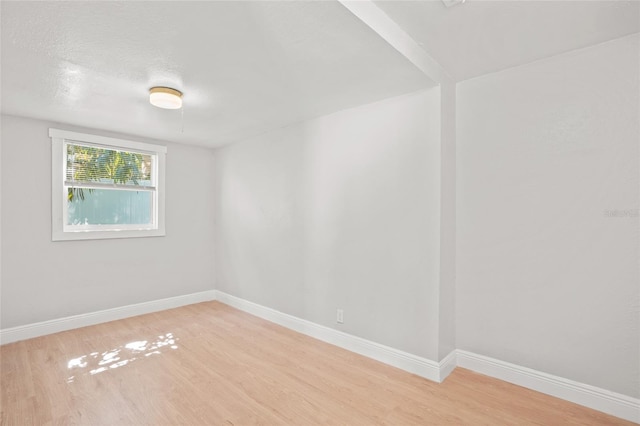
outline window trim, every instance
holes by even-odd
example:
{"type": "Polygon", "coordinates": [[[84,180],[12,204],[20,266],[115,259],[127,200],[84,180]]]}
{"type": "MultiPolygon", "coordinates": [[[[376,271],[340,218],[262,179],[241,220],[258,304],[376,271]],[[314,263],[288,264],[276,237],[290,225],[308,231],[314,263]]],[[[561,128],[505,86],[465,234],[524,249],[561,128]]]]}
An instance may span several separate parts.
{"type": "MultiPolygon", "coordinates": [[[[52,241],[89,240],[100,239],[131,238],[165,236],[165,168],[167,148],[165,146],[114,138],[50,128],[49,133],[52,143],[52,241]],[[137,225],[118,225],[116,229],[111,225],[98,225],[99,229],[69,229],[69,225],[65,225],[67,216],[67,193],[64,174],[66,161],[65,150],[65,142],[84,144],[110,149],[128,149],[140,152],[146,152],[155,156],[156,160],[155,168],[156,180],[155,190],[154,226],[150,228],[141,228],[137,225]]],[[[111,186],[107,189],[125,189],[111,186]]]]}

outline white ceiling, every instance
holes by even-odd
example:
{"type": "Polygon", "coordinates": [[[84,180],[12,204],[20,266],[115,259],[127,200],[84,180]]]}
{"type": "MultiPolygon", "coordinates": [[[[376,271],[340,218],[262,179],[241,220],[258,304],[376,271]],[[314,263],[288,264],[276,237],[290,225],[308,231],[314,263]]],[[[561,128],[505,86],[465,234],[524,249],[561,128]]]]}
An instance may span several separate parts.
{"type": "Polygon", "coordinates": [[[375,1],[376,5],[398,24],[417,42],[457,81],[524,64],[572,50],[593,45],[640,31],[640,0],[627,1],[613,0],[593,1],[508,0],[502,1],[468,0],[464,3],[446,9],[441,1],[375,1]]]}
{"type": "MultiPolygon", "coordinates": [[[[1,2],[1,30],[2,112],[153,138],[213,147],[305,119],[357,105],[433,86],[432,81],[340,3],[331,1],[309,2],[257,2],[1,2]],[[182,111],[161,110],[148,105],[148,88],[163,84],[184,91],[184,126],[182,130],[182,111]]],[[[640,2],[619,1],[493,1],[471,0],[449,9],[438,1],[375,2],[458,81],[640,31],[640,2]]]]}
{"type": "Polygon", "coordinates": [[[369,102],[429,87],[435,84],[338,2],[2,2],[2,112],[167,140],[214,146],[308,118],[369,102]],[[181,111],[160,110],[148,104],[148,88],[157,85],[166,85],[184,91],[184,132],[181,131],[181,111]]]}

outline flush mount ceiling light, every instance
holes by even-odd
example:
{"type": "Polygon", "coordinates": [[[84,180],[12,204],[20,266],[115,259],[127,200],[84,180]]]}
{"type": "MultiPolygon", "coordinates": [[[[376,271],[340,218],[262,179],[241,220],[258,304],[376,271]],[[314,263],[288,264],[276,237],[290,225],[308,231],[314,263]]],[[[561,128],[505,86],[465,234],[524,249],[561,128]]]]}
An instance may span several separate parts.
{"type": "Polygon", "coordinates": [[[157,107],[165,109],[178,109],[182,107],[182,92],[178,91],[178,90],[166,87],[152,87],[149,91],[149,100],[151,104],[157,107]]]}

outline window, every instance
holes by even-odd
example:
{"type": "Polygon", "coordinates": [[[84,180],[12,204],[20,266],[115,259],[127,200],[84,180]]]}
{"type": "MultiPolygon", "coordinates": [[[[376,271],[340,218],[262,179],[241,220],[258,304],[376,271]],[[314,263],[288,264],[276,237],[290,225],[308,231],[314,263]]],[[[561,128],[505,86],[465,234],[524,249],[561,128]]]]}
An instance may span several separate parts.
{"type": "Polygon", "coordinates": [[[164,171],[166,147],[144,143],[53,129],[48,129],[52,142],[52,241],[69,240],[164,236],[164,171]]]}

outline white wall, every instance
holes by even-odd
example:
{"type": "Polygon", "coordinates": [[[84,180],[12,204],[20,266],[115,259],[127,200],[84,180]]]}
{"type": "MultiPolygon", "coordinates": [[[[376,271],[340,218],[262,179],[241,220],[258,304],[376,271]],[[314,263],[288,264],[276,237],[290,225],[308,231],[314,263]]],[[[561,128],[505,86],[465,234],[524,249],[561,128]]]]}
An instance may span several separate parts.
{"type": "Polygon", "coordinates": [[[3,138],[1,137],[2,127],[2,122],[0,119],[0,329],[2,329],[2,276],[2,243],[1,245],[2,237],[2,142],[3,138]]]}
{"type": "Polygon", "coordinates": [[[50,126],[83,131],[93,131],[2,115],[0,171],[1,329],[20,325],[211,289],[216,278],[218,290],[318,323],[437,361],[455,347],[640,398],[640,370],[639,171],[639,39],[637,35],[460,83],[455,100],[450,86],[368,104],[277,130],[215,151],[215,167],[209,150],[167,143],[167,237],[159,238],[51,243],[50,214],[50,126]],[[335,324],[336,308],[345,310],[345,324],[335,324]],[[27,162],[34,172],[15,181],[27,162]],[[457,108],[457,124],[449,114],[457,108]]]}
{"type": "Polygon", "coordinates": [[[456,316],[455,312],[456,252],[456,84],[448,81],[441,84],[441,148],[440,167],[441,171],[440,186],[440,259],[439,312],[439,335],[438,339],[439,349],[438,362],[444,358],[456,349],[456,316]]]}
{"type": "Polygon", "coordinates": [[[640,398],[640,328],[639,223],[637,215],[639,204],[639,40],[637,35],[460,83],[457,90],[458,119],[457,136],[458,162],[457,227],[457,347],[466,350],[640,398]],[[627,212],[631,217],[607,217],[607,211],[627,212]]]}
{"type": "Polygon", "coordinates": [[[160,142],[168,146],[166,177],[166,237],[62,242],[51,242],[51,141],[47,134],[49,126],[109,136],[125,136],[9,116],[2,116],[1,216],[2,224],[2,307],[1,327],[6,328],[136,303],[209,290],[213,287],[213,268],[211,258],[213,250],[213,191],[211,186],[213,157],[210,150],[160,142]]]}
{"type": "Polygon", "coordinates": [[[438,88],[354,108],[284,128],[216,151],[217,188],[216,229],[217,289],[231,294],[311,321],[431,359],[438,358],[438,314],[440,179],[440,93],[438,88]],[[336,324],[336,308],[344,308],[344,325],[336,324]]]}

